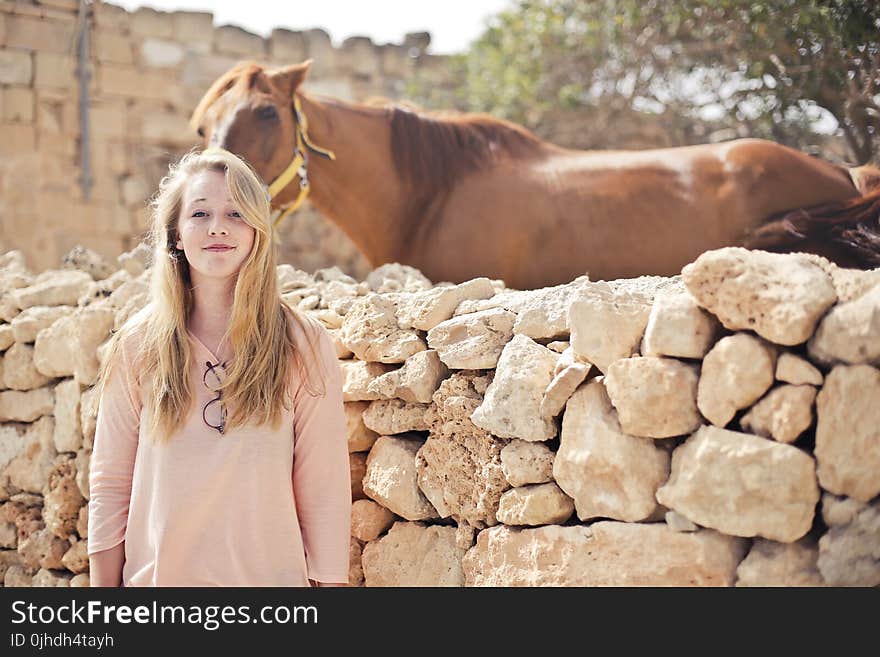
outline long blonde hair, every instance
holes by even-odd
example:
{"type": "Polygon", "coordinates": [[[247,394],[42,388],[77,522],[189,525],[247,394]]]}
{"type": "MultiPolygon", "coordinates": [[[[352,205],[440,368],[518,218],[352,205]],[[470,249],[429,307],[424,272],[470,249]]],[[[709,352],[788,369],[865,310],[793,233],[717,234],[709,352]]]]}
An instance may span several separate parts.
{"type": "Polygon", "coordinates": [[[114,364],[121,362],[119,349],[129,352],[129,343],[136,343],[135,355],[129,364],[138,377],[145,404],[150,410],[149,435],[159,442],[167,440],[183,423],[195,399],[188,374],[194,362],[186,325],[194,304],[188,261],[176,247],[176,231],[187,181],[200,171],[223,171],[232,201],[244,219],[255,231],[253,247],[237,274],[230,323],[224,335],[235,355],[221,387],[223,403],[228,408],[226,431],[250,421],[277,429],[283,412],[293,402],[289,384],[293,373],[299,374],[311,395],[325,395],[323,372],[317,376],[321,361],[318,354],[319,323],[283,303],[277,283],[276,261],[269,201],[263,182],[246,162],[226,150],[212,149],[203,152],[191,151],[170,167],[151,203],[150,245],[153,253],[148,307],[131,318],[112,337],[98,377],[99,399],[114,364]],[[291,337],[297,327],[308,345],[309,359],[303,358],[299,341],[291,337]],[[299,327],[290,325],[289,311],[299,327]],[[148,379],[152,385],[143,386],[148,379]]]}

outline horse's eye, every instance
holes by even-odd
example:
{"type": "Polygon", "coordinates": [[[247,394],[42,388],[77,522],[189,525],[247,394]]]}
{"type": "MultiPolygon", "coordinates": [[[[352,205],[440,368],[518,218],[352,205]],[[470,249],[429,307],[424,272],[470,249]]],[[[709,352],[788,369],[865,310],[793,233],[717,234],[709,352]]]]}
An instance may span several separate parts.
{"type": "Polygon", "coordinates": [[[203,138],[204,138],[205,134],[203,127],[200,126],[197,130],[198,135],[203,138]]]}
{"type": "Polygon", "coordinates": [[[257,116],[261,119],[270,120],[277,119],[278,116],[276,108],[272,105],[266,105],[258,108],[257,112],[257,116]]]}

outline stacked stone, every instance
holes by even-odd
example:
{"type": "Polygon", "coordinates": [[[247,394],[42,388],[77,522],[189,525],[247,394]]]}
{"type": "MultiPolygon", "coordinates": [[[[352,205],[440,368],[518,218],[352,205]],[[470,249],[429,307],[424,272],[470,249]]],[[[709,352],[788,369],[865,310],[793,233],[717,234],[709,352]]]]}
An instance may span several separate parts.
{"type": "MultiPolygon", "coordinates": [[[[880,273],[843,270],[815,256],[770,254],[731,248],[706,253],[676,277],[592,282],[585,276],[565,285],[529,291],[511,290],[488,278],[434,285],[415,269],[395,264],[378,268],[360,282],[334,267],[310,274],[283,264],[277,272],[284,301],[321,321],[333,335],[342,369],[353,494],[350,583],[369,586],[595,585],[877,586],[880,580],[880,273]]],[[[15,252],[0,259],[0,383],[10,390],[0,391],[0,561],[7,585],[77,585],[87,582],[86,533],[88,462],[94,431],[95,401],[89,393],[107,335],[147,300],[143,251],[120,255],[121,270],[114,272],[91,253],[77,249],[65,260],[65,269],[32,276],[15,252]]]]}
{"type": "MultiPolygon", "coordinates": [[[[350,38],[335,48],[325,30],[291,31],[277,28],[266,38],[231,25],[215,26],[211,12],[138,10],[131,12],[106,2],[91,4],[88,98],[90,137],[83,141],[76,43],[80,0],[44,0],[40,3],[4,2],[0,8],[0,184],[4,220],[0,229],[0,250],[19,248],[38,271],[55,265],[75,244],[85,244],[109,258],[135,245],[147,227],[146,202],[171,162],[200,142],[188,123],[191,112],[212,82],[240,61],[253,60],[272,68],[314,59],[306,88],[356,102],[375,95],[398,100],[426,44],[375,44],[364,38],[350,38]],[[80,148],[89,147],[92,184],[87,198],[80,184],[80,148]]],[[[281,261],[294,262],[310,271],[334,262],[361,278],[370,270],[365,260],[343,232],[309,207],[282,226],[281,261]]]]}

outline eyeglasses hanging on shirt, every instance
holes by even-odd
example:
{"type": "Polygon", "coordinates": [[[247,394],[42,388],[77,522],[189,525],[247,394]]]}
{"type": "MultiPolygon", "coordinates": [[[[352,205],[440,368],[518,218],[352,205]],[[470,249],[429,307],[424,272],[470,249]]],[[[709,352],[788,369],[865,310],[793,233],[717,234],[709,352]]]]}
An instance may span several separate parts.
{"type": "Polygon", "coordinates": [[[226,409],[222,401],[221,387],[225,371],[226,362],[214,364],[207,360],[205,364],[206,368],[203,378],[203,383],[209,391],[216,393],[216,397],[208,401],[203,408],[203,420],[210,427],[216,430],[221,434],[225,432],[226,413],[226,409]]]}

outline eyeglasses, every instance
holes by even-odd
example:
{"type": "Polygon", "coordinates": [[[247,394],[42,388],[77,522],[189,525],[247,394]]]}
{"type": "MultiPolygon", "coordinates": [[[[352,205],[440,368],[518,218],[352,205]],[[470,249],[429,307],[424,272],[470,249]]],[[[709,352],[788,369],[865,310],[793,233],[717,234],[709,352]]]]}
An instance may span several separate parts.
{"type": "Polygon", "coordinates": [[[222,395],[220,388],[222,384],[221,372],[225,375],[224,367],[227,363],[221,363],[213,364],[206,360],[206,370],[203,377],[203,383],[208,390],[217,394],[217,396],[206,403],[203,409],[203,420],[210,427],[223,434],[225,429],[226,415],[226,409],[221,400],[222,395]]]}

